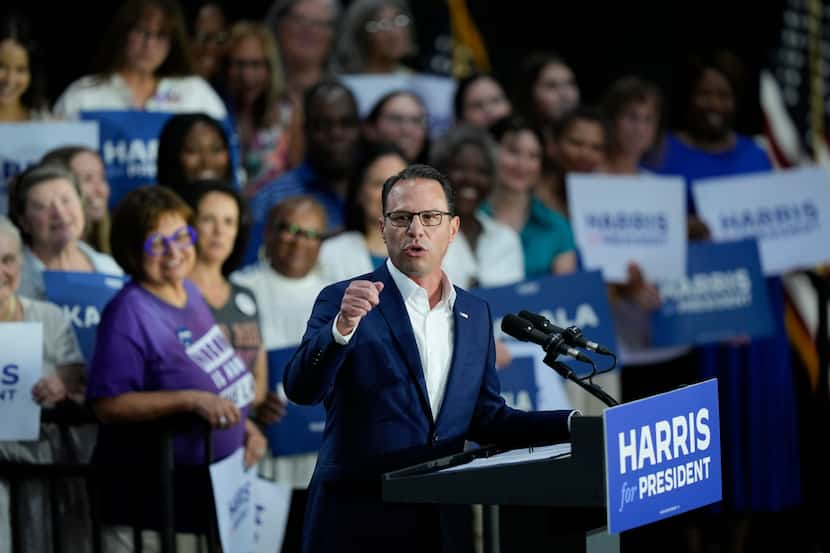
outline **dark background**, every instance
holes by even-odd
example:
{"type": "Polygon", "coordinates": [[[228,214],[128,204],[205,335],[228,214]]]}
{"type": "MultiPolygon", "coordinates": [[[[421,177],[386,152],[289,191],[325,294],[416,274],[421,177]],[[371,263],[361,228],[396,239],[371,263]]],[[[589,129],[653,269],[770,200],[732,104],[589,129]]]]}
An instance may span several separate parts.
{"type": "MultiPolygon", "coordinates": [[[[513,77],[512,70],[526,53],[533,50],[554,50],[566,58],[574,69],[586,103],[595,102],[608,84],[621,75],[635,73],[652,79],[662,86],[670,101],[676,93],[672,86],[688,53],[707,48],[727,48],[738,54],[745,64],[750,80],[747,95],[740,104],[738,128],[745,132],[759,132],[762,123],[757,101],[757,75],[777,40],[784,0],[774,0],[762,2],[701,0],[627,1],[600,2],[585,0],[468,0],[468,4],[483,34],[495,73],[509,89],[513,77]]],[[[96,51],[102,32],[121,2],[82,0],[59,2],[43,0],[6,0],[5,4],[28,14],[37,24],[46,68],[48,96],[52,102],[73,79],[92,71],[96,51]]],[[[417,31],[422,34],[448,26],[445,0],[409,0],[415,9],[417,31]],[[426,12],[431,18],[421,17],[426,12]]],[[[270,4],[270,0],[224,1],[229,18],[262,18],[270,4]]],[[[186,15],[191,15],[200,3],[196,0],[183,0],[186,15]]]]}

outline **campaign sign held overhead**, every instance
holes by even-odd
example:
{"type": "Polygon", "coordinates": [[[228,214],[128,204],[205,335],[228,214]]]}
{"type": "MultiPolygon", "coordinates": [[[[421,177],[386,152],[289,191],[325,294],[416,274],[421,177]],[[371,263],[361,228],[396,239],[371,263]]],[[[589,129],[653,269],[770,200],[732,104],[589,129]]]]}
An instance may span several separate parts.
{"type": "Polygon", "coordinates": [[[766,276],[777,275],[795,269],[814,266],[830,261],[830,248],[826,242],[830,232],[830,173],[826,168],[812,167],[698,180],[693,183],[693,192],[699,215],[708,225],[715,241],[730,241],[752,238],[758,239],[762,269],[766,276]]]}
{"type": "Polygon", "coordinates": [[[775,331],[766,282],[762,274],[756,240],[718,243],[703,242],[690,244],[688,254],[688,274],[685,278],[658,283],[662,305],[652,318],[652,340],[654,346],[691,345],[709,343],[740,336],[759,337],[768,336],[775,331]]]}
{"type": "Polygon", "coordinates": [[[65,314],[72,324],[87,364],[91,361],[94,350],[98,325],[103,311],[109,301],[123,286],[127,279],[121,276],[98,273],[51,271],[44,271],[43,276],[47,299],[63,308],[65,314]]]}
{"type": "MultiPolygon", "coordinates": [[[[325,425],[325,408],[321,405],[299,405],[288,400],[286,413],[281,421],[266,427],[265,432],[273,456],[289,455],[314,452],[318,451],[322,441],[323,432],[325,425]]],[[[283,376],[285,367],[295,351],[297,347],[291,347],[267,351],[269,382],[269,389],[284,397],[283,376]]]]}
{"type": "MultiPolygon", "coordinates": [[[[474,289],[472,293],[486,300],[490,306],[494,322],[496,336],[508,340],[512,340],[500,331],[501,320],[508,314],[526,310],[546,316],[554,325],[564,328],[575,326],[581,329],[587,338],[603,345],[612,351],[616,350],[615,335],[605,285],[600,271],[591,271],[562,276],[546,276],[507,286],[474,289]]],[[[562,357],[561,361],[568,363],[578,374],[586,375],[591,366],[562,357]]],[[[590,352],[585,352],[601,369],[609,366],[609,359],[590,352]]]]}
{"type": "Polygon", "coordinates": [[[722,500],[721,459],[717,380],[713,379],[697,384],[607,409],[603,412],[606,467],[607,524],[609,532],[617,533],[654,522],[722,500]]]}

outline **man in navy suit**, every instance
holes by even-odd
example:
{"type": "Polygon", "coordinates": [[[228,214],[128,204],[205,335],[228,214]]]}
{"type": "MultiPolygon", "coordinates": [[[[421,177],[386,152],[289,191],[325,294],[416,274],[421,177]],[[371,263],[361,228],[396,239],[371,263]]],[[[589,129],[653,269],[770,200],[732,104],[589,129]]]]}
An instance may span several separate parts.
{"type": "Polygon", "coordinates": [[[462,450],[465,439],[485,444],[525,444],[568,440],[570,411],[524,412],[509,408],[500,396],[496,371],[492,316],[486,302],[452,285],[441,267],[442,260],[459,227],[460,219],[453,214],[453,191],[445,176],[428,165],[413,165],[384,182],[382,194],[383,217],[380,222],[389,257],[385,264],[372,273],[329,286],[319,294],[299,348],[285,370],[284,383],[288,398],[300,404],[324,403],[327,417],[323,440],[309,492],[304,531],[304,552],[309,553],[336,551],[430,552],[455,550],[453,535],[462,529],[449,527],[437,506],[384,503],[381,498],[381,474],[462,450]]]}

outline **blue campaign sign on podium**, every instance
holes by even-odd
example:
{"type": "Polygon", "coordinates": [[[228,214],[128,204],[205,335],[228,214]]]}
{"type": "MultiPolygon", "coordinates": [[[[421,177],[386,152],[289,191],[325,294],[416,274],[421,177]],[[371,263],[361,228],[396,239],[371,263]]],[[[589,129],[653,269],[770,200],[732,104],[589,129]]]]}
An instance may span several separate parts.
{"type": "MultiPolygon", "coordinates": [[[[295,404],[289,400],[286,414],[280,422],[268,426],[265,431],[272,454],[276,456],[315,452],[320,448],[325,422],[325,409],[321,404],[309,406],[295,404]]],[[[268,351],[267,356],[268,360],[269,390],[275,390],[284,397],[282,381],[285,367],[297,347],[290,347],[268,351]]]]}
{"type": "Polygon", "coordinates": [[[74,329],[87,364],[91,361],[94,351],[97,328],[103,311],[109,301],[123,286],[127,279],[121,276],[97,273],[45,271],[43,275],[47,299],[63,308],[74,329]]]}
{"type": "Polygon", "coordinates": [[[722,500],[721,459],[717,380],[713,379],[701,383],[607,409],[603,412],[606,468],[608,532],[617,533],[654,522],[722,500]]]}
{"type": "MultiPolygon", "coordinates": [[[[544,315],[554,324],[563,328],[574,326],[581,328],[587,338],[603,345],[612,351],[616,351],[615,335],[605,285],[600,271],[587,271],[564,276],[548,276],[527,280],[518,284],[499,287],[474,289],[472,293],[486,300],[490,305],[497,337],[502,336],[500,328],[502,318],[508,314],[526,310],[544,315]]],[[[578,375],[588,375],[591,366],[562,357],[561,361],[568,363],[578,375]]],[[[597,365],[598,370],[610,366],[609,358],[586,352],[597,365]]]]}
{"type": "Polygon", "coordinates": [[[754,239],[733,242],[713,243],[690,243],[688,250],[687,276],[679,280],[660,283],[661,308],[652,317],[652,337],[654,346],[666,346],[710,343],[738,336],[763,337],[775,332],[767,286],[762,272],[757,244],[754,239]]]}

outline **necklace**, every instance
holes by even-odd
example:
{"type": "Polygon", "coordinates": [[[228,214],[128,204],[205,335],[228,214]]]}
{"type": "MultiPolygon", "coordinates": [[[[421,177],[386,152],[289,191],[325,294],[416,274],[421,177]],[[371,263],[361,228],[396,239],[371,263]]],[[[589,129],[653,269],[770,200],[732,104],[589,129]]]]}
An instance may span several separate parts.
{"type": "Polygon", "coordinates": [[[17,311],[17,302],[16,297],[13,293],[7,301],[7,306],[5,314],[1,320],[7,322],[14,321],[13,316],[14,317],[17,311]]]}

